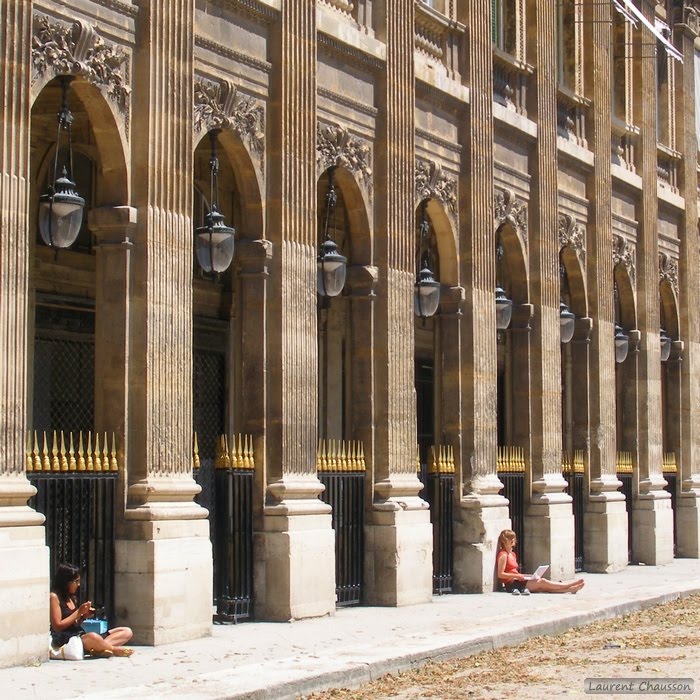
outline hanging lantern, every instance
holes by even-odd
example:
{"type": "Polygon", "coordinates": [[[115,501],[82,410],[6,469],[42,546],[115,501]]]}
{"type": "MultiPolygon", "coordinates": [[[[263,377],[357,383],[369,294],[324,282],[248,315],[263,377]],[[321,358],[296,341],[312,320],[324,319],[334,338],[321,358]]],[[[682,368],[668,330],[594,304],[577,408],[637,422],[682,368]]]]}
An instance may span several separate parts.
{"type": "Polygon", "coordinates": [[[435,280],[429,265],[430,244],[429,239],[429,224],[427,218],[427,200],[423,200],[421,207],[421,221],[419,227],[418,273],[416,279],[414,293],[414,314],[424,320],[436,314],[439,305],[441,285],[439,281],[435,280]]]}
{"type": "Polygon", "coordinates": [[[628,354],[629,346],[629,338],[627,334],[625,334],[622,328],[616,324],[615,329],[615,359],[617,364],[624,362],[628,354]]]}
{"type": "Polygon", "coordinates": [[[661,362],[665,362],[669,359],[671,351],[672,344],[672,340],[666,333],[665,329],[661,327],[660,332],[660,354],[661,362]]]}
{"type": "Polygon", "coordinates": [[[496,303],[496,325],[498,330],[503,330],[507,329],[511,322],[513,302],[506,295],[502,287],[497,286],[495,291],[496,303]]]}
{"type": "Polygon", "coordinates": [[[575,329],[575,322],[576,318],[574,314],[562,300],[560,303],[560,339],[561,343],[566,344],[572,340],[575,329]]]}
{"type": "Polygon", "coordinates": [[[335,297],[341,293],[345,283],[347,267],[347,258],[340,253],[336,244],[330,237],[329,226],[331,216],[335,217],[335,210],[337,202],[337,196],[334,185],[334,167],[330,167],[329,174],[328,190],[326,196],[326,210],[323,235],[323,242],[320,247],[317,259],[317,293],[323,297],[335,297]]]}

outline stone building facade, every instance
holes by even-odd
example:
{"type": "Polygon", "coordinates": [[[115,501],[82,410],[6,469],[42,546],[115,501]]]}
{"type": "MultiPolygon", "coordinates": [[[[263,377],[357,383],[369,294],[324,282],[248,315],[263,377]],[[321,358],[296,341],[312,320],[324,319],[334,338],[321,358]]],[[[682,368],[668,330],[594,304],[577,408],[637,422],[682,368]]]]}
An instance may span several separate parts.
{"type": "Polygon", "coordinates": [[[631,559],[653,565],[700,555],[700,301],[695,61],[699,27],[695,1],[415,0],[4,0],[0,7],[2,41],[0,295],[0,591],[2,664],[46,657],[49,569],[43,516],[27,504],[34,491],[25,474],[28,430],[84,430],[115,433],[119,452],[114,580],[117,615],[142,642],[156,644],[207,635],[211,624],[212,546],[192,470],[194,430],[251,434],[255,445],[254,528],[254,596],[256,618],[279,621],[334,613],[334,533],[316,467],[319,438],[361,442],[365,455],[363,601],[378,606],[425,602],[432,596],[432,518],[416,475],[417,365],[431,372],[421,391],[426,440],[451,448],[455,467],[452,525],[455,593],[491,590],[496,536],[511,520],[496,466],[501,448],[521,449],[525,464],[523,518],[526,564],[549,562],[554,579],[574,575],[575,525],[561,455],[583,454],[583,567],[596,572],[619,570],[631,559]],[[74,179],[87,204],[83,227],[73,248],[56,255],[37,236],[37,208],[55,157],[61,75],[69,77],[74,179]],[[237,232],[233,266],[212,280],[193,261],[193,234],[208,206],[210,131],[219,133],[219,207],[237,232]],[[57,367],[42,361],[41,340],[89,335],[94,353],[60,378],[65,393],[79,385],[83,417],[73,425],[58,425],[57,367]],[[420,212],[425,211],[428,258],[441,290],[438,314],[424,321],[413,314],[420,212]],[[330,232],[349,265],[343,294],[323,304],[317,295],[317,258],[323,230],[330,232]],[[498,332],[495,286],[512,302],[512,321],[498,332]],[[630,454],[632,493],[626,500],[617,475],[621,453],[630,454]],[[332,223],[323,222],[329,169],[339,198],[332,223]],[[573,340],[562,344],[562,303],[575,315],[573,340]],[[192,360],[200,349],[214,359],[216,383],[192,360]],[[662,470],[666,458],[678,474],[672,500],[662,470]]]}

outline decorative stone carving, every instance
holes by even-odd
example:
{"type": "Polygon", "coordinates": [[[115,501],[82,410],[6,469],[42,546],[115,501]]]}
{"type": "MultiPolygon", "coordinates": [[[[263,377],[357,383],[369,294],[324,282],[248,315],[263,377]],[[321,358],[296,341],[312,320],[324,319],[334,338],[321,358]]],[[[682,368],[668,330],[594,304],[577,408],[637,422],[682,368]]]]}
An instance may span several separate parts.
{"type": "Polygon", "coordinates": [[[456,219],[458,210],[458,186],[457,179],[442,172],[441,164],[432,161],[416,159],[415,164],[415,188],[416,196],[419,201],[428,198],[435,198],[443,204],[450,215],[456,219]]]}
{"type": "Polygon", "coordinates": [[[613,262],[614,266],[620,264],[625,267],[632,282],[636,280],[636,252],[633,246],[629,244],[627,240],[622,236],[618,234],[613,234],[613,262]]]}
{"type": "Polygon", "coordinates": [[[659,273],[660,281],[668,281],[677,295],[678,293],[678,261],[666,253],[660,251],[659,256],[659,273]]]}
{"type": "Polygon", "coordinates": [[[586,234],[585,227],[569,214],[559,214],[559,227],[558,231],[560,248],[568,246],[574,250],[581,261],[585,261],[586,248],[585,247],[585,238],[586,234]]]}
{"type": "Polygon", "coordinates": [[[34,82],[50,70],[56,75],[70,74],[83,76],[92,83],[105,90],[109,98],[116,103],[123,115],[127,113],[130,90],[128,83],[128,56],[119,48],[108,44],[96,33],[94,28],[79,20],[70,25],[50,21],[49,17],[35,13],[32,43],[32,62],[34,70],[34,82]]]}
{"type": "Polygon", "coordinates": [[[674,20],[676,23],[685,25],[692,30],[696,34],[700,33],[700,13],[696,7],[695,0],[685,0],[682,5],[676,6],[674,20]]]}
{"type": "Polygon", "coordinates": [[[264,125],[265,115],[263,106],[254,98],[244,96],[226,79],[217,83],[199,77],[194,83],[194,129],[197,134],[205,129],[230,129],[243,140],[248,142],[255,155],[263,156],[264,151],[265,127],[264,125]]]}
{"type": "Polygon", "coordinates": [[[341,126],[317,124],[317,162],[322,170],[335,166],[342,166],[357,174],[367,189],[371,191],[372,187],[371,149],[368,143],[351,135],[346,128],[341,126]]]}
{"type": "Polygon", "coordinates": [[[494,204],[494,214],[497,225],[505,223],[510,223],[523,238],[527,238],[528,223],[527,205],[518,199],[512,190],[505,188],[495,193],[494,204]]]}

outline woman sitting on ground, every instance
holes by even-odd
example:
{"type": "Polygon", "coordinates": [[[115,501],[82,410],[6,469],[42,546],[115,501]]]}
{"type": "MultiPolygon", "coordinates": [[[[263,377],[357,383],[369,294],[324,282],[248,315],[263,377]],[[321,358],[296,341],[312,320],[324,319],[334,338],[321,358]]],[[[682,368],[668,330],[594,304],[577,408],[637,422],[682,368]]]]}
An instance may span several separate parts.
{"type": "Polygon", "coordinates": [[[497,576],[501,589],[511,593],[528,595],[532,592],[565,593],[575,593],[583,587],[585,583],[583,579],[566,582],[554,582],[544,578],[532,579],[520,573],[517,558],[514,549],[516,542],[516,534],[511,530],[505,530],[500,533],[498,540],[497,569],[497,576]]]}
{"type": "Polygon", "coordinates": [[[131,656],[133,649],[122,646],[132,638],[132,630],[127,627],[119,627],[111,629],[103,635],[84,631],[81,625],[82,621],[91,616],[95,611],[89,600],[77,606],[77,592],[80,586],[80,573],[77,567],[65,563],[59,565],[54,574],[50,596],[50,614],[52,646],[58,648],[64,645],[74,636],[80,636],[85,652],[94,656],[131,656]]]}

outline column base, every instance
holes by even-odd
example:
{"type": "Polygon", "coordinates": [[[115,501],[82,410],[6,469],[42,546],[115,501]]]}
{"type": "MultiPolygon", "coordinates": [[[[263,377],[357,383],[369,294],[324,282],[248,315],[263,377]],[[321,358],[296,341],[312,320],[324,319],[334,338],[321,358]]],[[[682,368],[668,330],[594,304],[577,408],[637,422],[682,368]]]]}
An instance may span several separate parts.
{"type": "Polygon", "coordinates": [[[624,497],[620,492],[609,493],[610,498],[591,499],[586,505],[584,513],[584,569],[592,573],[610,573],[624,569],[628,563],[628,520],[624,497]]]}
{"type": "Polygon", "coordinates": [[[550,564],[546,577],[556,581],[572,579],[575,573],[575,555],[574,522],[571,498],[565,494],[556,494],[556,500],[531,504],[527,506],[524,514],[525,550],[527,554],[527,561],[521,563],[521,570],[528,572],[543,564],[550,564]]]}
{"type": "Polygon", "coordinates": [[[633,500],[632,523],[633,532],[632,539],[632,561],[648,565],[661,565],[671,563],[673,559],[673,514],[670,494],[664,491],[653,491],[646,495],[633,500]]]}
{"type": "MultiPolygon", "coordinates": [[[[335,538],[331,523],[330,508],[318,500],[309,502],[309,512],[263,515],[263,530],[254,534],[255,567],[254,571],[255,615],[257,620],[278,621],[287,621],[335,614],[336,601],[335,584],[335,538]]],[[[303,502],[298,501],[293,504],[297,509],[303,509],[303,502]]]]}
{"type": "Polygon", "coordinates": [[[677,520],[676,525],[676,556],[687,558],[700,558],[700,493],[695,491],[688,493],[683,493],[677,498],[675,516],[677,520]]]}
{"type": "Polygon", "coordinates": [[[212,549],[209,537],[209,524],[206,519],[186,520],[130,520],[126,522],[126,537],[115,542],[115,600],[116,624],[129,626],[134,631],[134,643],[154,646],[209,636],[212,630],[212,584],[213,578],[212,549]]]}
{"type": "Polygon", "coordinates": [[[427,503],[416,497],[405,497],[404,509],[373,510],[365,527],[365,579],[366,601],[369,605],[400,606],[429,602],[432,598],[432,575],[433,532],[427,503]]]}
{"type": "MultiPolygon", "coordinates": [[[[0,526],[0,608],[3,612],[0,624],[0,667],[34,664],[48,660],[49,634],[49,551],[45,544],[45,528],[41,525],[28,526],[0,526]]],[[[29,509],[23,509],[33,514],[40,523],[44,518],[29,509]]]]}
{"type": "Polygon", "coordinates": [[[485,496],[471,495],[462,499],[456,511],[453,523],[454,552],[453,575],[453,590],[457,593],[481,593],[493,591],[496,585],[495,566],[498,537],[501,531],[511,527],[507,500],[503,497],[496,495],[485,496]]]}

